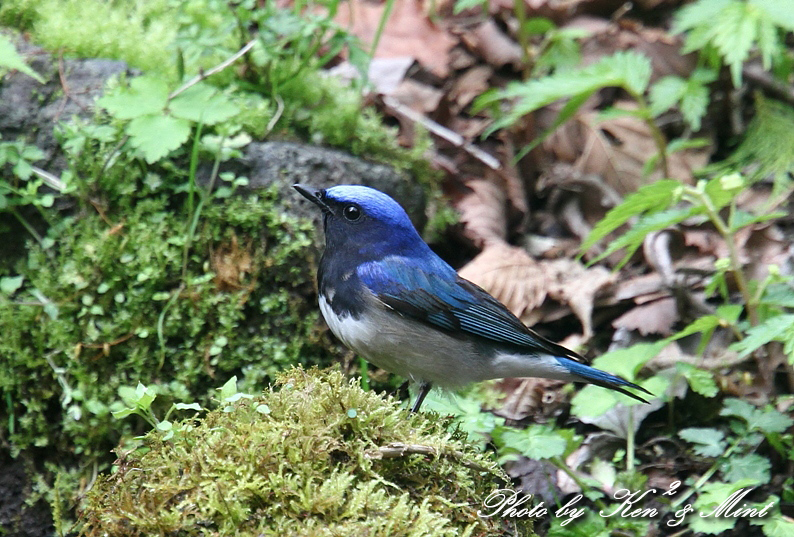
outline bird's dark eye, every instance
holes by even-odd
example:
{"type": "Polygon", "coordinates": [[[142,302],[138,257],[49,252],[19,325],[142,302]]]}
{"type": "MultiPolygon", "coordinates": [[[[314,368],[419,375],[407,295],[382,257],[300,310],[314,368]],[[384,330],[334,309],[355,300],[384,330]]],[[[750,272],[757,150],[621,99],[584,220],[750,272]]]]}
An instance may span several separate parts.
{"type": "Polygon", "coordinates": [[[358,221],[361,217],[362,213],[361,209],[356,205],[351,204],[344,207],[342,213],[345,219],[352,222],[358,221]]]}

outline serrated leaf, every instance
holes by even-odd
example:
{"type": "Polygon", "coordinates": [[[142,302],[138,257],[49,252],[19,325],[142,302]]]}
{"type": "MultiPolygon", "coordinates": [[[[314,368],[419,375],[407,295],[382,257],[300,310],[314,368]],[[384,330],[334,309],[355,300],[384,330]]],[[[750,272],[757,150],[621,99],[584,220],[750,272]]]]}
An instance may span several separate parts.
{"type": "Polygon", "coordinates": [[[104,108],[114,117],[118,119],[132,119],[148,115],[158,115],[162,114],[168,102],[168,88],[165,82],[157,77],[144,75],[133,79],[130,83],[129,88],[119,87],[99,99],[97,103],[104,108]]]}
{"type": "Polygon", "coordinates": [[[687,85],[685,80],[676,76],[664,76],[651,86],[649,94],[651,113],[653,116],[657,116],[675,106],[683,96],[687,85]]]}
{"type": "Polygon", "coordinates": [[[782,314],[770,318],[766,320],[761,324],[753,327],[747,330],[745,339],[731,344],[729,349],[738,352],[740,357],[744,357],[753,352],[762,346],[772,341],[784,341],[788,338],[794,337],[794,314],[782,314]]]}
{"type": "Polygon", "coordinates": [[[175,117],[208,125],[213,125],[230,118],[237,114],[239,110],[227,97],[211,86],[199,83],[189,88],[170,101],[168,105],[171,114],[175,117]]]}
{"type": "Polygon", "coordinates": [[[745,455],[734,456],[724,461],[721,467],[724,480],[731,482],[742,479],[751,479],[756,480],[760,483],[768,483],[770,479],[770,473],[771,465],[768,459],[757,454],[753,453],[745,455]]]}
{"type": "Polygon", "coordinates": [[[716,396],[719,390],[713,376],[710,372],[700,369],[688,363],[680,362],[676,365],[676,370],[686,379],[691,389],[695,392],[709,398],[716,396]]]}
{"type": "Polygon", "coordinates": [[[758,408],[747,402],[734,398],[730,398],[725,400],[723,408],[719,415],[728,416],[736,416],[744,419],[751,430],[756,430],[766,433],[781,433],[785,431],[794,424],[794,420],[776,410],[770,406],[762,409],[758,408]]]}
{"type": "Polygon", "coordinates": [[[709,102],[709,94],[708,89],[704,86],[691,81],[686,84],[686,89],[681,97],[680,108],[682,115],[684,119],[694,131],[700,130],[702,118],[705,116],[709,102]]]}
{"type": "Polygon", "coordinates": [[[651,68],[650,60],[644,55],[631,51],[620,51],[611,56],[604,57],[594,64],[578,70],[563,70],[542,78],[508,84],[504,90],[484,94],[475,101],[474,111],[477,111],[505,100],[515,100],[512,108],[489,128],[490,132],[512,124],[525,115],[558,100],[566,98],[576,98],[581,101],[582,96],[606,87],[622,87],[637,94],[642,94],[646,88],[650,78],[651,68]]]}
{"type": "Polygon", "coordinates": [[[130,136],[131,145],[142,152],[144,159],[150,164],[159,160],[172,151],[178,148],[188,140],[191,130],[191,123],[186,120],[163,115],[147,115],[132,119],[125,129],[130,136]]]}
{"type": "Polygon", "coordinates": [[[0,67],[6,68],[19,71],[33,78],[43,85],[46,81],[35,71],[27,65],[22,57],[17,51],[12,41],[7,36],[0,34],[0,67]]]}
{"type": "Polygon", "coordinates": [[[717,457],[723,454],[727,446],[724,440],[724,434],[716,429],[710,428],[687,428],[679,431],[678,434],[683,440],[696,445],[693,449],[697,454],[706,457],[717,457]]]}
{"type": "Polygon", "coordinates": [[[503,430],[499,436],[502,447],[507,453],[515,451],[531,459],[536,460],[546,459],[564,455],[567,443],[565,438],[549,427],[540,425],[531,425],[524,430],[510,429],[503,430]]]}
{"type": "Polygon", "coordinates": [[[593,245],[624,224],[630,219],[647,211],[659,210],[668,207],[674,200],[676,192],[680,189],[681,185],[677,180],[660,180],[642,187],[628,197],[619,205],[608,212],[602,220],[597,223],[582,244],[581,249],[582,253],[589,250],[593,245]]]}
{"type": "Polygon", "coordinates": [[[625,254],[622,260],[616,264],[616,270],[624,265],[641,245],[648,234],[655,231],[660,231],[678,224],[694,215],[703,213],[705,209],[699,206],[681,208],[677,207],[649,214],[644,215],[625,233],[610,243],[603,252],[596,257],[595,262],[609,256],[616,251],[625,249],[625,254]]]}
{"type": "Polygon", "coordinates": [[[794,521],[790,518],[784,518],[782,515],[778,514],[766,520],[765,519],[762,525],[762,529],[766,537],[791,537],[794,533],[794,521]]]}

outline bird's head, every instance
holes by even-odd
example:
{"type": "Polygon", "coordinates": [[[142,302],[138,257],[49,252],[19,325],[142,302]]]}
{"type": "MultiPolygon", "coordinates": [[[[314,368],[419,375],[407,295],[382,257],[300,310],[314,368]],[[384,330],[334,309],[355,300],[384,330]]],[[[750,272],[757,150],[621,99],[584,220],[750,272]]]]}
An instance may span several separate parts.
{"type": "Polygon", "coordinates": [[[322,209],[327,248],[354,251],[371,256],[398,254],[409,254],[426,246],[415,229],[404,209],[394,200],[386,194],[372,188],[356,185],[341,185],[319,190],[303,185],[295,184],[294,189],[322,209]]]}

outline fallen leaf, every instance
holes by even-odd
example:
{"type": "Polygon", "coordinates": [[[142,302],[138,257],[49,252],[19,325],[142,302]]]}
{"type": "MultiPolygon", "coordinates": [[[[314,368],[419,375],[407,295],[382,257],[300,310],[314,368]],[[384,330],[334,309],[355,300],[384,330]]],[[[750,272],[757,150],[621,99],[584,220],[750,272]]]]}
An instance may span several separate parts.
{"type": "Polygon", "coordinates": [[[510,64],[515,70],[521,67],[523,57],[521,47],[498,27],[490,18],[473,29],[461,34],[461,39],[474,54],[480,57],[488,64],[494,67],[500,68],[510,64]]]}
{"type": "Polygon", "coordinates": [[[507,233],[507,224],[505,212],[506,198],[506,193],[503,188],[492,181],[477,179],[466,182],[470,193],[462,197],[455,205],[460,214],[460,221],[464,227],[464,235],[475,243],[476,247],[483,248],[487,243],[504,241],[507,233]]]}
{"type": "MultiPolygon", "coordinates": [[[[595,111],[580,111],[573,119],[563,125],[544,141],[543,147],[559,160],[570,162],[572,157],[576,169],[583,173],[593,173],[603,176],[607,184],[621,195],[625,195],[663,175],[659,169],[647,176],[642,173],[646,162],[657,155],[658,149],[650,130],[644,121],[632,116],[624,116],[598,122],[599,113],[595,111]]],[[[693,183],[693,171],[701,168],[707,164],[710,154],[710,148],[681,150],[668,156],[668,176],[689,183],[693,183]]],[[[616,108],[629,109],[637,108],[633,103],[616,103],[616,108]]]]}
{"type": "MultiPolygon", "coordinates": [[[[412,57],[436,76],[443,78],[449,74],[449,52],[458,41],[446,31],[432,22],[423,10],[423,2],[415,1],[394,2],[392,10],[383,28],[374,57],[379,58],[412,57]]],[[[362,40],[367,46],[371,46],[377,32],[387,4],[368,2],[364,0],[351,0],[339,9],[334,20],[349,32],[362,40]]]]}
{"type": "Polygon", "coordinates": [[[488,243],[483,251],[458,272],[461,276],[480,286],[501,302],[520,319],[525,312],[533,310],[545,300],[547,284],[545,271],[523,250],[500,241],[488,243]]]}
{"type": "Polygon", "coordinates": [[[581,263],[568,259],[558,259],[560,260],[544,261],[543,265],[549,282],[548,291],[549,297],[569,306],[582,324],[584,342],[588,340],[593,336],[592,321],[592,312],[596,296],[615,283],[616,276],[604,267],[600,266],[585,268],[581,263]]]}
{"type": "Polygon", "coordinates": [[[499,408],[494,410],[495,414],[510,420],[519,421],[530,417],[533,423],[544,422],[553,417],[566,402],[561,390],[566,383],[562,381],[542,378],[532,377],[528,378],[510,378],[501,380],[495,385],[496,389],[505,394],[505,398],[501,400],[499,408]]]}
{"type": "Polygon", "coordinates": [[[635,330],[644,336],[655,334],[667,337],[673,333],[673,327],[679,318],[675,299],[671,297],[666,297],[646,304],[635,306],[612,322],[613,328],[624,328],[630,330],[635,330]]]}

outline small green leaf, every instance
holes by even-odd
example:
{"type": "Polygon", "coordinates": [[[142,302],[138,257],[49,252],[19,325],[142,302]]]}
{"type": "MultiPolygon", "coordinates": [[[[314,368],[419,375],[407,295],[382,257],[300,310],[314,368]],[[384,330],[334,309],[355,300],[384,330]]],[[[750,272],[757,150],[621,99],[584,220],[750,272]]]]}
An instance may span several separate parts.
{"type": "Polygon", "coordinates": [[[162,115],[168,102],[168,88],[166,84],[160,77],[145,75],[134,78],[130,83],[129,88],[120,87],[100,98],[97,103],[104,108],[114,117],[118,119],[132,119],[150,115],[162,115]]]}
{"type": "Polygon", "coordinates": [[[191,123],[187,120],[161,115],[147,115],[133,118],[125,129],[130,136],[130,142],[134,147],[142,152],[146,161],[151,164],[166,156],[170,152],[178,148],[188,140],[191,130],[191,123]]]}
{"type": "Polygon", "coordinates": [[[175,117],[208,125],[212,125],[226,120],[239,113],[238,107],[216,89],[206,84],[199,83],[189,88],[170,101],[168,105],[171,114],[175,117]]]}
{"type": "Polygon", "coordinates": [[[725,442],[723,433],[713,428],[687,428],[679,431],[678,435],[686,441],[695,444],[694,451],[699,455],[706,457],[717,457],[723,454],[727,447],[725,442]]]}
{"type": "Polygon", "coordinates": [[[21,276],[8,277],[4,277],[0,278],[0,290],[3,294],[10,295],[17,291],[21,287],[25,277],[21,276]]]}
{"type": "Polygon", "coordinates": [[[136,413],[136,409],[130,408],[126,408],[121,410],[112,412],[112,416],[117,419],[120,419],[128,416],[132,414],[136,413]]]}
{"type": "Polygon", "coordinates": [[[201,404],[193,402],[195,403],[174,403],[174,408],[178,410],[190,410],[201,411],[202,409],[201,404]]]}
{"type": "Polygon", "coordinates": [[[222,387],[217,390],[220,392],[219,396],[221,401],[225,401],[230,397],[237,393],[237,376],[232,376],[222,387]]]}
{"type": "Polygon", "coordinates": [[[171,431],[172,427],[173,429],[173,424],[169,421],[165,420],[158,422],[156,426],[157,429],[163,432],[166,432],[171,431]]]}
{"type": "Polygon", "coordinates": [[[719,391],[716,383],[711,373],[684,362],[680,362],[676,364],[676,371],[686,379],[691,389],[695,392],[706,397],[715,397],[719,391]]]}
{"type": "Polygon", "coordinates": [[[515,458],[515,453],[519,453],[531,459],[538,460],[564,455],[567,444],[567,440],[550,427],[541,425],[531,425],[527,428],[522,430],[507,428],[499,433],[499,440],[503,453],[502,460],[508,457],[515,458]]]}
{"type": "Polygon", "coordinates": [[[681,188],[681,183],[675,180],[660,180],[642,187],[628,197],[619,205],[608,212],[603,219],[599,221],[582,244],[581,249],[582,253],[589,250],[593,245],[624,224],[630,219],[643,213],[657,211],[669,207],[673,202],[676,196],[676,192],[681,188]]]}
{"type": "Polygon", "coordinates": [[[784,341],[794,338],[794,314],[780,314],[765,320],[762,324],[752,327],[747,330],[745,338],[732,344],[728,349],[738,352],[740,357],[744,357],[753,352],[762,346],[772,341],[784,341]]]}
{"type": "Polygon", "coordinates": [[[666,111],[674,107],[682,98],[686,90],[686,81],[680,77],[674,76],[667,76],[659,79],[650,89],[649,95],[651,114],[657,116],[666,111]]]}
{"type": "Polygon", "coordinates": [[[740,417],[746,421],[751,430],[757,430],[764,433],[781,433],[785,431],[794,424],[794,420],[778,411],[770,406],[763,408],[758,408],[747,402],[736,398],[730,398],[725,400],[723,408],[719,415],[740,417]]]}
{"type": "Polygon", "coordinates": [[[6,68],[19,71],[24,74],[33,78],[43,85],[46,81],[36,72],[25,63],[22,57],[17,51],[12,41],[7,36],[0,34],[0,67],[6,68]]]}
{"type": "Polygon", "coordinates": [[[724,461],[721,467],[723,478],[729,482],[737,481],[741,479],[753,479],[763,484],[769,482],[771,465],[768,459],[760,455],[753,453],[745,455],[734,456],[724,461]]]}

